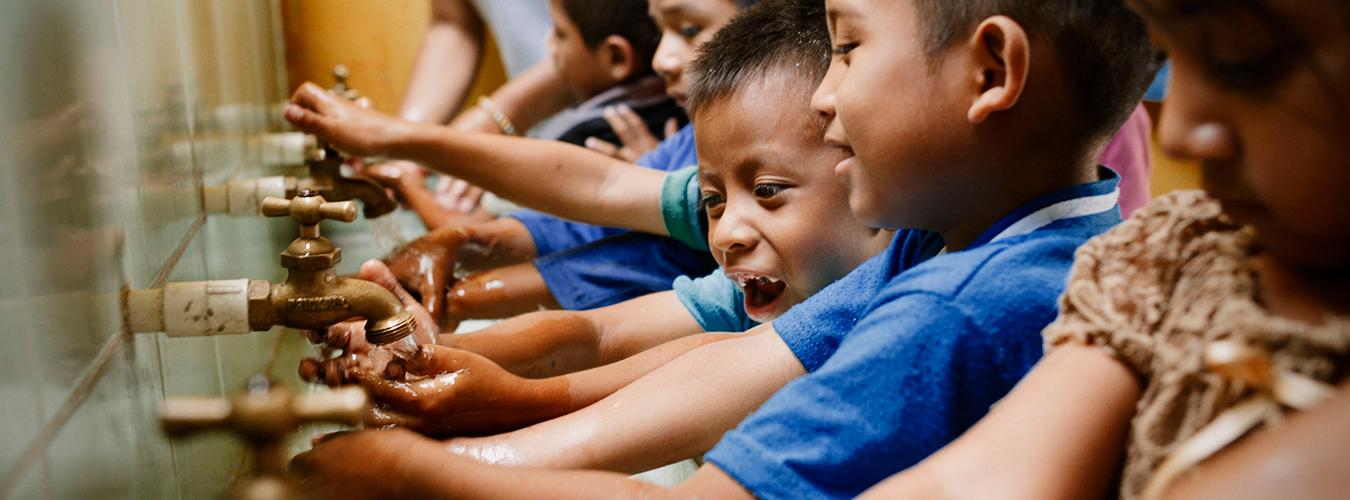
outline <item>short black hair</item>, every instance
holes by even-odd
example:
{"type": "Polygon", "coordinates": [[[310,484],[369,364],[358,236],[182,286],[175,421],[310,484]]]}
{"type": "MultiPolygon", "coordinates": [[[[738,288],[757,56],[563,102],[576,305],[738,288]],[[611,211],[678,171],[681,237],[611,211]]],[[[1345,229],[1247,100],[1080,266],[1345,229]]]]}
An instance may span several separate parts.
{"type": "Polygon", "coordinates": [[[577,27],[584,44],[591,49],[595,49],[609,36],[619,36],[628,41],[633,47],[637,70],[635,76],[645,75],[651,73],[651,62],[661,37],[661,32],[648,13],[646,0],[559,0],[564,13],[577,27]]]}
{"type": "Polygon", "coordinates": [[[815,84],[822,80],[829,67],[831,45],[823,0],[764,0],[738,15],[701,48],[699,57],[690,66],[690,87],[686,107],[691,115],[711,103],[730,96],[775,70],[792,70],[805,81],[815,84]]]}
{"type": "Polygon", "coordinates": [[[926,37],[926,48],[931,57],[937,57],[960,38],[967,35],[983,20],[996,15],[1005,15],[1020,24],[1031,37],[1044,36],[1051,42],[1060,56],[1085,133],[1084,139],[1097,140],[1114,133],[1129,116],[1158,70],[1160,60],[1149,39],[1142,20],[1127,7],[1124,0],[913,0],[926,37]]]}

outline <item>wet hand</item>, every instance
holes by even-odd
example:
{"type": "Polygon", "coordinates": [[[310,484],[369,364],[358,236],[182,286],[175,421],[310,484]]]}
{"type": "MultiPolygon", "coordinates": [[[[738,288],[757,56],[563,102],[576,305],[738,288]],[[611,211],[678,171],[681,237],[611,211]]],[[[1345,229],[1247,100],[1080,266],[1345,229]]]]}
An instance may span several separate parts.
{"type": "Polygon", "coordinates": [[[555,387],[553,382],[524,379],[510,373],[483,356],[470,352],[437,345],[424,345],[407,361],[393,361],[384,373],[364,372],[359,375],[359,381],[372,396],[376,406],[366,424],[381,427],[394,426],[410,428],[427,435],[440,436],[490,433],[512,430],[540,420],[539,414],[550,412],[549,397],[566,395],[565,387],[555,387]]]}
{"type": "Polygon", "coordinates": [[[417,469],[422,465],[434,466],[443,460],[455,460],[448,455],[441,444],[406,430],[392,429],[340,433],[326,437],[315,444],[312,450],[299,454],[291,461],[290,469],[303,483],[306,491],[316,493],[315,498],[410,498],[419,496],[414,482],[426,472],[417,469]]]}
{"type": "Polygon", "coordinates": [[[387,154],[389,147],[397,141],[408,136],[416,125],[370,109],[363,108],[358,104],[331,94],[312,82],[305,82],[293,95],[284,115],[288,122],[303,132],[312,134],[350,156],[382,156],[387,154]]]}
{"type": "MultiPolygon", "coordinates": [[[[585,142],[586,148],[632,163],[648,152],[657,148],[661,141],[649,129],[641,117],[629,107],[625,105],[606,107],[602,112],[603,116],[620,141],[621,147],[594,137],[588,138],[585,142]]],[[[678,121],[674,117],[665,123],[665,137],[669,138],[678,132],[678,121]]]]}

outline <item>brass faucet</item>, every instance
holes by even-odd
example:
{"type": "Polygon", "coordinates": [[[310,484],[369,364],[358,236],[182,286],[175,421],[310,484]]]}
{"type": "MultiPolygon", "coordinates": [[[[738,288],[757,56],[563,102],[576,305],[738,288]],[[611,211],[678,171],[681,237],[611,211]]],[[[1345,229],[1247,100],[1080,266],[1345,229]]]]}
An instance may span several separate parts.
{"type": "Polygon", "coordinates": [[[336,276],[336,266],[341,260],[341,250],[320,234],[319,223],[327,218],[351,223],[356,216],[353,202],[328,202],[314,191],[304,190],[294,199],[267,198],[262,201],[262,214],[271,217],[290,216],[300,224],[300,235],[281,254],[281,263],[288,271],[288,278],[281,284],[270,284],[265,281],[250,280],[248,294],[249,325],[256,331],[265,330],[276,324],[302,329],[322,329],[355,316],[367,318],[366,337],[372,344],[387,344],[412,334],[415,327],[414,317],[390,291],[372,282],[336,276]]]}
{"type": "Polygon", "coordinates": [[[229,498],[243,500],[261,500],[306,498],[304,489],[287,472],[286,438],[302,425],[326,422],[353,425],[360,424],[368,406],[368,396],[359,387],[349,387],[324,393],[295,395],[285,388],[272,384],[266,377],[258,376],[250,380],[246,390],[227,399],[178,397],[166,399],[160,406],[159,416],[164,432],[174,439],[209,430],[225,430],[237,434],[245,441],[252,458],[251,472],[235,481],[230,490],[229,498]]]}

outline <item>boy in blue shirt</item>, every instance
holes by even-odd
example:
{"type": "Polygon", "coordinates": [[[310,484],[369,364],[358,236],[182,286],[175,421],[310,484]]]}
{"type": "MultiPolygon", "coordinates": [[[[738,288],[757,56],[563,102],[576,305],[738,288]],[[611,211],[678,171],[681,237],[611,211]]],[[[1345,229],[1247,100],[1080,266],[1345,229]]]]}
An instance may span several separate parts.
{"type": "MultiPolygon", "coordinates": [[[[816,98],[817,108],[833,120],[826,137],[851,156],[836,167],[851,180],[850,206],[857,215],[880,226],[924,228],[942,235],[947,253],[923,262],[911,243],[915,231],[901,230],[890,250],[757,333],[696,349],[586,410],[623,407],[626,411],[607,422],[618,425],[653,415],[679,415],[686,424],[670,432],[696,431],[747,406],[745,402],[796,377],[706,455],[710,463],[672,491],[607,473],[500,468],[468,460],[415,458],[405,476],[426,479],[398,485],[413,493],[484,497],[500,492],[582,498],[602,490],[617,496],[686,496],[751,497],[851,496],[936,450],[984,413],[1040,355],[1039,330],[1055,316],[1055,302],[1077,246],[1117,221],[1112,175],[1098,170],[1091,159],[1137,101],[1148,80],[1154,56],[1139,21],[1117,0],[829,0],[831,33],[837,53],[816,98]],[[688,389],[690,364],[713,372],[696,391],[688,389]]],[[[323,444],[298,464],[344,485],[355,472],[342,461],[352,454],[396,453],[426,457],[443,452],[440,445],[404,431],[362,433],[323,444]]],[[[514,452],[510,464],[528,463],[528,450],[507,445],[482,450],[514,452]]],[[[433,367],[440,350],[425,347],[422,363],[433,367]]],[[[579,456],[597,452],[590,442],[579,456]]]]}

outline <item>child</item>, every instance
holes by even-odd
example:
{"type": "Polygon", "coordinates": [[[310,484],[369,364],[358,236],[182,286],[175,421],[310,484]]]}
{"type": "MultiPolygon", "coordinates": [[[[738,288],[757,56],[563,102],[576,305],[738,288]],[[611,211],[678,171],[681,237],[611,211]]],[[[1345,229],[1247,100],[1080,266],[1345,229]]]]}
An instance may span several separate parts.
{"type": "MultiPolygon", "coordinates": [[[[662,346],[659,354],[644,353],[644,359],[627,359],[665,342],[703,332],[742,332],[775,318],[844,275],[888,245],[891,234],[862,225],[849,211],[846,185],[831,172],[843,152],[824,146],[819,116],[809,108],[810,96],[828,66],[829,42],[822,9],[816,8],[817,16],[787,17],[774,10],[760,10],[732,23],[710,43],[695,66],[689,108],[696,118],[703,166],[700,175],[714,254],[725,270],[697,280],[680,278],[671,292],[658,293],[605,308],[582,312],[542,312],[519,317],[471,334],[441,336],[440,344],[479,353],[502,367],[489,368],[466,353],[446,354],[479,367],[458,377],[455,396],[436,397],[402,383],[364,379],[383,402],[414,415],[412,427],[427,434],[502,431],[579,408],[613,392],[663,360],[712,341],[706,338],[662,346]],[[500,368],[534,379],[613,363],[627,360],[614,368],[552,380],[522,380],[509,376],[500,368]],[[494,387],[499,399],[487,401],[464,396],[461,392],[484,385],[494,387]],[[431,397],[447,402],[430,412],[415,410],[431,397]],[[765,50],[742,50],[742,42],[754,38],[765,50]],[[567,381],[568,392],[553,390],[561,380],[567,381]],[[598,375],[603,372],[619,372],[616,377],[598,375]],[[455,415],[474,415],[471,422],[455,415]]],[[[310,360],[304,370],[331,383],[343,382],[346,360],[340,357],[319,368],[310,360]]],[[[332,332],[327,340],[330,346],[353,350],[353,332],[332,332]]],[[[388,284],[394,280],[367,265],[364,277],[388,284]]],[[[931,237],[930,254],[941,244],[931,237]]]]}
{"type": "MultiPolygon", "coordinates": [[[[1036,333],[1049,321],[1075,247],[1118,222],[1112,175],[1095,169],[1092,160],[1143,94],[1153,56],[1141,26],[1118,2],[831,0],[831,31],[837,52],[815,101],[832,123],[826,138],[850,155],[835,170],[850,177],[852,211],[877,226],[928,228],[942,235],[949,252],[922,262],[925,250],[909,244],[916,230],[902,230],[887,252],[771,323],[770,336],[752,334],[694,350],[588,409],[634,403],[622,394],[643,391],[690,360],[763,342],[753,356],[701,367],[713,372],[699,381],[736,381],[731,387],[686,388],[654,406],[669,413],[697,412],[692,426],[726,415],[716,403],[742,408],[736,399],[711,401],[701,391],[748,393],[750,398],[801,373],[706,455],[710,463],[671,492],[609,474],[496,468],[462,460],[403,460],[419,470],[405,473],[429,481],[411,492],[482,496],[509,488],[523,495],[582,496],[600,490],[626,496],[649,495],[743,497],[849,496],[930,454],[977,420],[1041,354],[1036,333]]],[[[442,450],[408,433],[374,431],[323,443],[299,463],[325,477],[352,479],[341,460],[351,453],[379,454],[375,447],[415,454],[442,450]]],[[[495,448],[512,464],[522,448],[495,448]]],[[[644,407],[626,406],[630,420],[644,407]]]]}
{"type": "MultiPolygon", "coordinates": [[[[506,255],[506,259],[483,259],[494,266],[537,255],[536,268],[526,265],[503,271],[494,279],[471,279],[449,296],[452,307],[458,302],[466,311],[462,317],[478,317],[477,307],[491,307],[488,316],[502,316],[531,311],[554,302],[566,309],[590,309],[669,288],[670,279],[682,275],[702,276],[714,268],[705,255],[706,241],[690,250],[668,240],[634,238],[555,259],[548,255],[618,233],[613,227],[624,227],[661,235],[669,234],[659,203],[663,173],[631,168],[597,153],[553,143],[474,134],[451,134],[443,129],[398,121],[374,112],[362,112],[319,93],[317,87],[308,84],[296,92],[297,102],[320,111],[317,115],[295,105],[287,109],[288,120],[303,130],[320,136],[350,153],[412,159],[486,188],[509,199],[567,218],[597,225],[579,224],[531,213],[492,222],[490,226],[463,231],[452,229],[426,237],[429,245],[448,246],[447,258],[462,257],[466,267],[475,268],[476,255],[459,252],[460,244],[471,249],[486,247],[490,255],[506,255]],[[587,273],[601,266],[625,271],[597,277],[587,273]],[[501,290],[509,291],[515,303],[501,304],[501,290]],[[648,290],[634,284],[662,283],[661,288],[648,290]],[[525,182],[521,179],[547,179],[551,182],[525,182]],[[642,261],[644,266],[628,267],[634,261],[642,261]]],[[[681,103],[688,91],[684,68],[696,49],[751,0],[710,0],[688,1],[654,0],[650,9],[663,33],[652,66],[666,81],[667,92],[681,103]]],[[[645,166],[668,171],[696,164],[692,128],[687,126],[638,163],[645,166]]],[[[399,276],[419,291],[438,289],[450,278],[424,274],[420,277],[399,276]]],[[[440,317],[447,308],[444,301],[422,294],[440,317]]],[[[701,231],[682,231],[696,243],[704,239],[701,231]]],[[[454,260],[425,269],[454,269],[454,260]]],[[[407,259],[422,262],[428,260],[415,253],[407,259]]]]}
{"type": "Polygon", "coordinates": [[[1336,1],[1189,3],[1175,0],[1148,0],[1133,3],[1174,64],[1158,137],[1170,153],[1202,163],[1205,191],[1176,193],[1159,199],[1124,224],[1080,250],[1058,319],[1044,333],[1048,354],[1019,387],[969,433],[922,465],[889,481],[877,491],[888,496],[923,496],[935,492],[961,497],[1084,498],[1090,497],[1157,498],[1177,478],[1176,498],[1313,498],[1344,495],[1345,413],[1345,379],[1350,366],[1350,208],[1343,193],[1350,188],[1344,121],[1350,110],[1350,44],[1343,25],[1350,8],[1336,1]],[[1277,422],[1286,409],[1313,410],[1255,434],[1248,443],[1237,440],[1264,422],[1277,422]],[[1336,392],[1329,384],[1342,384],[1337,401],[1315,406],[1336,392]],[[1199,465],[1213,453],[1213,465],[1199,465]]]}

